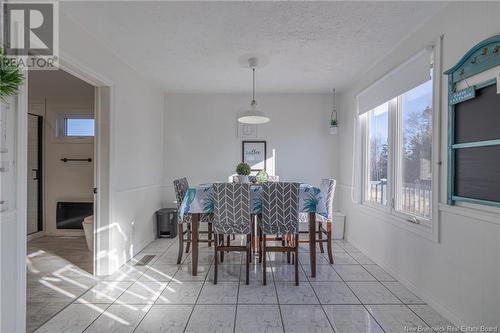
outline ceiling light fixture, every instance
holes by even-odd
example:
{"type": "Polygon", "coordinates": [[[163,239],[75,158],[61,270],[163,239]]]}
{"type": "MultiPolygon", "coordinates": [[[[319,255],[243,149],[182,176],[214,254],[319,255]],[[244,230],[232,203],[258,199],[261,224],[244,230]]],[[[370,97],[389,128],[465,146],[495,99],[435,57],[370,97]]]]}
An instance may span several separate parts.
{"type": "Polygon", "coordinates": [[[252,100],[250,104],[251,109],[243,112],[238,118],[238,122],[246,124],[263,124],[269,122],[270,118],[262,111],[257,110],[257,103],[255,99],[255,69],[258,64],[258,59],[254,57],[248,59],[248,64],[252,71],[252,80],[253,84],[252,93],[252,100]]]}

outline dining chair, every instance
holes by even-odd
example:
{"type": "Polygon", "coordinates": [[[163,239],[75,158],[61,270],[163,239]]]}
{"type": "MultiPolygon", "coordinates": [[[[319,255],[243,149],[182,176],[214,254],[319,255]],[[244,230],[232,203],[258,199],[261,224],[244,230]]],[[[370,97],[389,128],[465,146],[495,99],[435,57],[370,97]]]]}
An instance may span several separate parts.
{"type": "MultiPolygon", "coordinates": [[[[330,264],[334,264],[334,260],[332,250],[333,214],[333,204],[336,185],[336,180],[332,179],[321,179],[320,190],[325,195],[326,212],[326,216],[323,214],[316,213],[316,219],[318,226],[318,228],[316,232],[318,236],[316,241],[319,245],[321,253],[324,253],[323,243],[327,242],[327,252],[330,264]],[[326,239],[322,238],[325,234],[326,239]]],[[[308,222],[308,213],[300,213],[300,222],[308,222]]],[[[300,240],[299,243],[307,243],[309,240],[300,240]]],[[[300,233],[309,233],[309,231],[300,231],[300,233]]]]}
{"type": "MultiPolygon", "coordinates": [[[[179,246],[177,264],[181,263],[183,254],[184,246],[184,241],[186,244],[186,253],[190,252],[189,251],[192,236],[191,231],[191,224],[192,218],[191,214],[184,214],[181,221],[181,215],[178,216],[179,220],[178,227],[178,238],[179,246]],[[186,230],[184,230],[184,225],[186,225],[186,230]]],[[[177,204],[178,211],[180,212],[181,205],[184,198],[189,188],[189,185],[186,177],[182,177],[184,178],[176,179],[173,181],[177,204]]],[[[212,242],[215,242],[212,239],[212,226],[213,214],[200,214],[200,222],[208,222],[207,231],[198,231],[203,234],[206,233],[209,235],[207,240],[202,239],[198,239],[199,242],[208,242],[208,246],[210,247],[212,242]]],[[[199,234],[194,236],[199,237],[199,234]]]]}
{"type": "Polygon", "coordinates": [[[298,243],[299,221],[299,183],[294,183],[278,182],[276,183],[268,183],[262,184],[262,213],[260,217],[259,225],[261,236],[261,247],[262,255],[261,255],[263,266],[263,284],[266,285],[266,269],[267,263],[266,252],[284,252],[294,254],[295,276],[295,284],[299,286],[298,265],[298,243]],[[278,235],[287,240],[279,246],[267,246],[267,235],[278,235]]]}
{"type": "Polygon", "coordinates": [[[251,211],[250,186],[249,184],[218,183],[213,185],[214,189],[214,213],[213,228],[216,240],[214,248],[214,277],[213,282],[217,285],[218,265],[218,255],[220,251],[221,257],[224,252],[246,252],[246,284],[249,284],[249,266],[251,254],[251,229],[252,224],[251,211]],[[245,245],[230,245],[228,240],[228,244],[224,246],[224,236],[228,236],[232,235],[245,235],[245,245]]]}
{"type": "Polygon", "coordinates": [[[269,175],[268,178],[268,182],[279,182],[279,176],[275,175],[269,175]]]}

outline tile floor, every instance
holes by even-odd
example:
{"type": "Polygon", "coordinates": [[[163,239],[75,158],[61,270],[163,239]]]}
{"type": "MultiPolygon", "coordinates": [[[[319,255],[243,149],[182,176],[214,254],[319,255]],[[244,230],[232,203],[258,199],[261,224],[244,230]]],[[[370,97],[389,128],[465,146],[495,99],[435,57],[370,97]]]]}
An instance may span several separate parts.
{"type": "MultiPolygon", "coordinates": [[[[204,244],[200,245],[199,276],[193,277],[190,272],[190,255],[185,256],[182,265],[176,265],[177,245],[176,240],[163,239],[154,241],[135,258],[140,258],[145,254],[155,254],[154,260],[146,266],[135,266],[131,263],[125,265],[114,275],[86,282],[82,277],[74,275],[64,280],[71,283],[58,286],[59,297],[75,296],[74,300],[41,326],[36,332],[199,332],[365,332],[406,332],[405,327],[425,329],[432,326],[436,331],[451,324],[358,250],[346,241],[336,241],[334,245],[335,265],[329,265],[324,254],[318,253],[318,271],[316,279],[309,278],[307,243],[300,250],[300,286],[293,285],[293,266],[287,264],[282,254],[269,253],[268,286],[262,286],[262,269],[254,260],[251,266],[250,284],[245,286],[243,256],[238,253],[226,254],[224,263],[219,268],[219,281],[217,285],[212,284],[212,262],[213,250],[204,244]]],[[[57,281],[46,280],[53,285],[57,281]]]]}
{"type": "Polygon", "coordinates": [[[32,332],[42,324],[72,303],[81,295],[96,284],[99,280],[91,275],[93,258],[92,253],[88,250],[84,237],[42,237],[27,242],[27,292],[26,317],[27,331],[32,332]]]}

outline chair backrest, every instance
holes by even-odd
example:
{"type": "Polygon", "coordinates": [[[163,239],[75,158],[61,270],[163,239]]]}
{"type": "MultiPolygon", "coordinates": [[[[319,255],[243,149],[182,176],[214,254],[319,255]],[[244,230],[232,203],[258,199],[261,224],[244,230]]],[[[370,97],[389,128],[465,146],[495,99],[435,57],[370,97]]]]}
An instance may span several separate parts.
{"type": "Polygon", "coordinates": [[[189,185],[187,180],[184,176],[183,178],[173,180],[175,192],[176,196],[177,206],[179,209],[185,196],[189,188],[189,185]]]}
{"type": "Polygon", "coordinates": [[[275,175],[269,175],[268,178],[268,182],[279,182],[279,176],[275,175]]]}
{"type": "Polygon", "coordinates": [[[251,234],[251,228],[250,184],[232,183],[219,183],[213,185],[214,189],[214,215],[213,226],[215,233],[228,235],[237,234],[251,234]]]}
{"type": "Polygon", "coordinates": [[[320,188],[321,192],[325,195],[325,202],[327,209],[328,219],[331,220],[333,215],[333,203],[335,191],[336,184],[336,180],[332,179],[322,179],[321,181],[320,188]]]}
{"type": "Polygon", "coordinates": [[[261,224],[264,234],[283,234],[298,233],[299,216],[299,183],[275,182],[277,183],[268,183],[262,184],[262,222],[261,224]]]}

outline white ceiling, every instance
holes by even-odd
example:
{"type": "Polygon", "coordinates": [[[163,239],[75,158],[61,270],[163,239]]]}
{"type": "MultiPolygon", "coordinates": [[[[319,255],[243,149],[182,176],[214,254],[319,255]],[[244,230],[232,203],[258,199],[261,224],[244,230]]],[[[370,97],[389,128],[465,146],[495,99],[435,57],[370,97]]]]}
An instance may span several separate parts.
{"type": "Polygon", "coordinates": [[[130,65],[159,84],[168,92],[248,92],[251,86],[251,70],[242,68],[238,61],[242,55],[254,53],[264,55],[269,63],[257,72],[257,92],[329,92],[334,87],[343,87],[359,77],[385,55],[399,42],[444,4],[435,2],[157,2],[114,2],[61,2],[61,10],[80,24],[130,65]]]}

